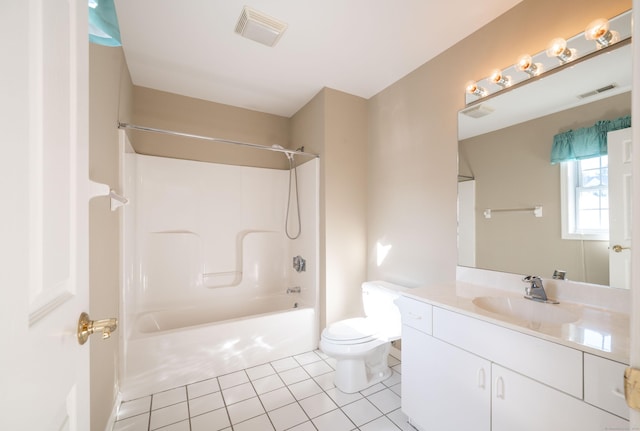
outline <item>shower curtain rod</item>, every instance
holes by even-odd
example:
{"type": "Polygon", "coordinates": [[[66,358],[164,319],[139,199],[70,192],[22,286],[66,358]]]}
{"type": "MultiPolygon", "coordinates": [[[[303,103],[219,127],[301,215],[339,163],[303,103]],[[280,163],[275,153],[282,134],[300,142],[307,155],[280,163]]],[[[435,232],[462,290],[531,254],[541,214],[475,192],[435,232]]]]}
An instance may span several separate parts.
{"type": "Polygon", "coordinates": [[[118,122],[118,129],[133,130],[157,133],[161,134],[184,137],[204,140],[226,144],[230,144],[270,151],[285,153],[287,155],[301,155],[316,158],[320,157],[317,154],[300,151],[290,150],[277,146],[268,146],[244,142],[206,136],[187,133],[169,130],[155,128],[130,124],[128,123],[118,122]]]}

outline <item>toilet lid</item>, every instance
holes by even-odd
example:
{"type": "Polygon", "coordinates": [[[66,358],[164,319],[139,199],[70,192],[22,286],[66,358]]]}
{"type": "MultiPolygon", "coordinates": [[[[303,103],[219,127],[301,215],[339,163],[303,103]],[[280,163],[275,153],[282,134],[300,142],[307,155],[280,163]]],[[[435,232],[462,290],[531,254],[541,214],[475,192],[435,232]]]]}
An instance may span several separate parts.
{"type": "Polygon", "coordinates": [[[378,332],[373,324],[366,318],[354,318],[337,322],[331,325],[323,331],[323,336],[329,340],[339,342],[352,341],[362,343],[374,338],[372,337],[378,332]]]}

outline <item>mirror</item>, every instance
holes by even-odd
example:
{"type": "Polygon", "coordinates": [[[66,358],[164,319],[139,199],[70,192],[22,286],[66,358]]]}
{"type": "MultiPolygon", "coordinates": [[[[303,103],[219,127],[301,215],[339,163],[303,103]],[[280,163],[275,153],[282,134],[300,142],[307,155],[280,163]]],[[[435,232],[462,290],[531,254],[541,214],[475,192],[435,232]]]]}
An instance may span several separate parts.
{"type": "MultiPolygon", "coordinates": [[[[561,164],[550,165],[550,154],[554,135],[573,129],[593,126],[598,120],[613,119],[631,114],[631,43],[620,43],[573,65],[569,64],[554,72],[482,100],[459,112],[459,265],[520,274],[534,274],[551,279],[556,269],[566,271],[566,279],[609,286],[609,240],[562,239],[561,216],[561,164]],[[485,209],[492,209],[491,218],[486,218],[485,209]],[[535,207],[541,207],[539,217],[534,214],[535,207]]],[[[619,285],[611,287],[629,288],[619,285]]]]}

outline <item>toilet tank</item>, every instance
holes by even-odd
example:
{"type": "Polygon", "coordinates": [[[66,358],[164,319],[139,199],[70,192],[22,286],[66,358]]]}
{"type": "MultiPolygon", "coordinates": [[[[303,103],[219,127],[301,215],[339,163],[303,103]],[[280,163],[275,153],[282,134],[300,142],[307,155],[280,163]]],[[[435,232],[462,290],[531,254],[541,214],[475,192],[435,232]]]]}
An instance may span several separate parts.
{"type": "Polygon", "coordinates": [[[362,297],[365,314],[368,318],[374,319],[379,321],[389,328],[390,332],[399,332],[401,325],[401,317],[400,312],[394,301],[401,294],[399,292],[408,288],[387,282],[379,281],[370,281],[362,284],[362,297]]]}

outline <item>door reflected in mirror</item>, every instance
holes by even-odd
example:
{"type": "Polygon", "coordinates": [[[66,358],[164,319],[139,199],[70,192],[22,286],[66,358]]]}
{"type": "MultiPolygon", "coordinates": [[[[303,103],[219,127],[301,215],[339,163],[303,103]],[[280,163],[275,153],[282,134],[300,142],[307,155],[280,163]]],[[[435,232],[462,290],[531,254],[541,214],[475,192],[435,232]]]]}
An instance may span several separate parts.
{"type": "MultiPolygon", "coordinates": [[[[625,265],[610,271],[610,260],[630,253],[628,248],[617,254],[607,239],[564,239],[562,233],[562,202],[568,198],[561,192],[561,164],[551,164],[550,157],[554,134],[592,126],[599,120],[610,120],[629,115],[631,110],[631,50],[628,44],[482,102],[492,112],[484,118],[467,117],[463,110],[459,115],[459,264],[510,273],[531,274],[551,278],[556,270],[566,271],[566,279],[614,287],[629,288],[625,265]],[[548,106],[546,115],[508,121],[490,117],[526,105],[530,97],[553,99],[552,95],[560,91],[570,93],[572,101],[548,106]],[[492,212],[491,218],[484,218],[485,209],[526,209],[542,205],[542,217],[534,217],[533,212],[521,211],[492,212]],[[582,98],[577,96],[614,83],[609,91],[582,98]],[[485,120],[497,123],[488,130],[479,123],[485,120]]],[[[612,215],[611,221],[617,228],[624,223],[624,217],[615,219],[612,215]]]]}

